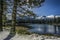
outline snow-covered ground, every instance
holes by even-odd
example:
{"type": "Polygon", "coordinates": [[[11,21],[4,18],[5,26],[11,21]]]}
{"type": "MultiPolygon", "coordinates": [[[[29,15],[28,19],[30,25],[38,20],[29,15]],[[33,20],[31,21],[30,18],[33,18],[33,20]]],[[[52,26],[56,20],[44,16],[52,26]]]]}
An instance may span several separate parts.
{"type": "MultiPolygon", "coordinates": [[[[27,35],[20,35],[16,34],[15,36],[10,39],[11,40],[44,40],[42,39],[49,40],[60,40],[60,38],[52,36],[47,36],[35,34],[27,35]]],[[[4,32],[0,32],[0,40],[4,40],[9,34],[9,31],[2,31],[4,32]]]]}
{"type": "Polygon", "coordinates": [[[17,35],[16,33],[15,37],[14,37],[10,40],[60,40],[60,38],[55,37],[51,36],[50,37],[48,36],[38,35],[34,34],[30,35],[17,35]]]}
{"type": "Polygon", "coordinates": [[[9,34],[9,32],[7,31],[2,31],[4,32],[0,32],[0,40],[2,40],[8,36],[9,34]]]}

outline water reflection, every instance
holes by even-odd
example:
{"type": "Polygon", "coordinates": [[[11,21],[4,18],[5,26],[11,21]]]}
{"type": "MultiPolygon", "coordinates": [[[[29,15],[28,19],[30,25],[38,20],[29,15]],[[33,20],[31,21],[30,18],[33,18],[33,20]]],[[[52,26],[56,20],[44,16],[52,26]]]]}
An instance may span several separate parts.
{"type": "Polygon", "coordinates": [[[32,26],[32,29],[28,30],[28,31],[37,33],[42,34],[48,34],[46,33],[53,34],[59,34],[60,36],[60,26],[49,25],[45,24],[31,24],[28,26],[32,26]]]}

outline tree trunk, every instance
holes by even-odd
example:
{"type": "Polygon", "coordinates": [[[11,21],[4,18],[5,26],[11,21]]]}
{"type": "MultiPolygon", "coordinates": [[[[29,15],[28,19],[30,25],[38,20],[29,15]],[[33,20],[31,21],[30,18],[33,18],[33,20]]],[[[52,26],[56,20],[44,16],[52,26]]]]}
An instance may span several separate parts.
{"type": "Polygon", "coordinates": [[[3,1],[3,10],[2,19],[2,23],[5,28],[6,25],[6,14],[7,8],[6,1],[3,1]]]}
{"type": "Polygon", "coordinates": [[[0,31],[3,31],[2,23],[2,19],[3,9],[3,0],[0,0],[0,31]]]}
{"type": "Polygon", "coordinates": [[[14,0],[13,12],[12,15],[12,26],[11,33],[16,33],[15,29],[16,30],[15,26],[16,24],[16,19],[17,7],[17,0],[14,0]]]}

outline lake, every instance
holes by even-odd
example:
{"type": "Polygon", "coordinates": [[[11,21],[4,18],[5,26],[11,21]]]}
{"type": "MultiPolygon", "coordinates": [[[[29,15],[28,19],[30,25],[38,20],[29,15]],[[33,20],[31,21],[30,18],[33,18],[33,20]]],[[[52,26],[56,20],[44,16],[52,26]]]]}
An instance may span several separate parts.
{"type": "Polygon", "coordinates": [[[33,27],[27,31],[40,34],[56,34],[60,35],[60,26],[53,25],[43,24],[29,24],[29,26],[33,27]]]}

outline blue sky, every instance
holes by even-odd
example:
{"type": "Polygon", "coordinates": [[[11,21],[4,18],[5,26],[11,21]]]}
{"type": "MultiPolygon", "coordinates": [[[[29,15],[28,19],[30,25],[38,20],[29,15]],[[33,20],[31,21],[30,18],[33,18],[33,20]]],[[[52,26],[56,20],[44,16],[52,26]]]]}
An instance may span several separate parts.
{"type": "Polygon", "coordinates": [[[46,15],[44,16],[51,15],[60,15],[60,0],[45,0],[45,1],[42,5],[42,6],[38,8],[34,8],[32,9],[34,13],[38,15],[38,16],[42,16],[46,15]]]}

